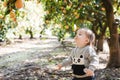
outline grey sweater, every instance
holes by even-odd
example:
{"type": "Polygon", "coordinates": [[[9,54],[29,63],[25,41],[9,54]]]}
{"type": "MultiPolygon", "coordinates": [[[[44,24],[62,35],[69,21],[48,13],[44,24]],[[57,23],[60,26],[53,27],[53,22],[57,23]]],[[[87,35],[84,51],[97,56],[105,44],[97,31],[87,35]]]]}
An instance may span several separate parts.
{"type": "Polygon", "coordinates": [[[70,56],[62,62],[62,66],[66,66],[72,64],[81,65],[85,65],[85,67],[93,71],[97,69],[99,62],[98,55],[97,57],[96,52],[93,47],[92,47],[88,45],[89,46],[86,46],[82,48],[77,47],[72,50],[70,56]]]}

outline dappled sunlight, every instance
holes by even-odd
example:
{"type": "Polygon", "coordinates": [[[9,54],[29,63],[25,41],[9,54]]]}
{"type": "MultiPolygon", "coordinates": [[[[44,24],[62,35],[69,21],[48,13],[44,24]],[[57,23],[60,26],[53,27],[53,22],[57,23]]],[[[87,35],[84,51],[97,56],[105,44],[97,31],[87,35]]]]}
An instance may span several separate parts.
{"type": "Polygon", "coordinates": [[[58,45],[56,45],[56,43],[54,39],[52,43],[52,40],[44,40],[36,39],[34,40],[25,40],[24,42],[24,39],[22,43],[15,43],[11,45],[7,45],[6,47],[1,47],[0,50],[0,55],[6,54],[14,52],[23,51],[28,50],[32,48],[36,48],[37,49],[38,47],[41,52],[42,50],[45,51],[45,50],[48,51],[48,46],[50,50],[50,48],[52,48],[59,45],[59,42],[58,45]]]}

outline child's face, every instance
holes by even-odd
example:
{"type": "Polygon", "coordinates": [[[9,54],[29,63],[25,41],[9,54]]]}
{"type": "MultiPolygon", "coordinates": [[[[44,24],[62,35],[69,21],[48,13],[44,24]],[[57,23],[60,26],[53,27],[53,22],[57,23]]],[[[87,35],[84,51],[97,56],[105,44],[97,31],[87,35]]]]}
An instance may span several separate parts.
{"type": "Polygon", "coordinates": [[[76,46],[81,47],[82,47],[86,46],[89,42],[89,40],[85,31],[81,29],[80,28],[77,32],[77,33],[74,39],[75,39],[76,46]]]}

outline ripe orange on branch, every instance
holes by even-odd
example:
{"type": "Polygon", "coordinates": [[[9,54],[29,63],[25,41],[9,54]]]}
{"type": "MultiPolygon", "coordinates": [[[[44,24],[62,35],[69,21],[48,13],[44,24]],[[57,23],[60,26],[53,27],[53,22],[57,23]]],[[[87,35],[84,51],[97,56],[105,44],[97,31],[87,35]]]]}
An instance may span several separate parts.
{"type": "Polygon", "coordinates": [[[10,11],[10,18],[14,18],[15,16],[15,12],[14,11],[10,11]]]}
{"type": "Polygon", "coordinates": [[[0,19],[3,19],[4,18],[1,14],[0,17],[0,19]]]}
{"type": "Polygon", "coordinates": [[[102,7],[101,10],[104,11],[105,11],[105,8],[102,7]]]}
{"type": "Polygon", "coordinates": [[[66,14],[66,10],[64,8],[63,13],[66,14]]]}
{"type": "Polygon", "coordinates": [[[69,29],[69,26],[67,25],[64,27],[67,29],[69,29]]]}
{"type": "Polygon", "coordinates": [[[15,7],[19,9],[23,7],[23,4],[22,0],[16,0],[15,5],[15,7]]]}
{"type": "Polygon", "coordinates": [[[5,7],[7,7],[7,2],[5,0],[3,3],[4,8],[5,7]]]}
{"type": "Polygon", "coordinates": [[[11,19],[15,22],[17,21],[16,18],[17,17],[11,19]]]}

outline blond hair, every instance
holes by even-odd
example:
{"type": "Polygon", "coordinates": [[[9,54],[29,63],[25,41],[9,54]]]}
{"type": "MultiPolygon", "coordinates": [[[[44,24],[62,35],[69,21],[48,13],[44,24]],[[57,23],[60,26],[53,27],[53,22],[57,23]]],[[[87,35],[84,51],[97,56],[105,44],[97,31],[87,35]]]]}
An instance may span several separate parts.
{"type": "Polygon", "coordinates": [[[95,42],[95,35],[92,30],[91,30],[87,28],[80,28],[80,30],[83,30],[86,34],[89,40],[89,41],[88,45],[92,45],[93,46],[95,42]]]}

